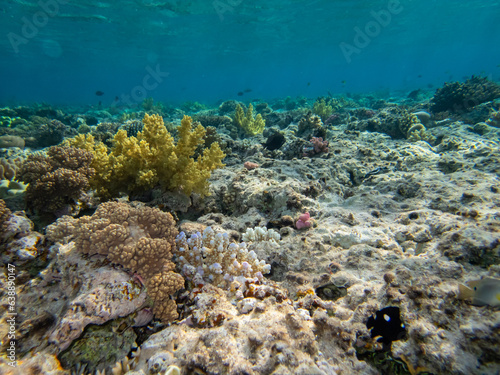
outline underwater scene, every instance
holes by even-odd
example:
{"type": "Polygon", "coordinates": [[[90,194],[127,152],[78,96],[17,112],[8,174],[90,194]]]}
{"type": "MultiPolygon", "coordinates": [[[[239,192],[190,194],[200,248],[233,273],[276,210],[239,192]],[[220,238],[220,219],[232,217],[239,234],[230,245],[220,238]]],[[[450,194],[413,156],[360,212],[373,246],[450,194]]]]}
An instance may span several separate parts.
{"type": "Polygon", "coordinates": [[[297,375],[500,375],[500,1],[401,0],[0,0],[0,261],[0,375],[257,375],[262,374],[297,375]]]}

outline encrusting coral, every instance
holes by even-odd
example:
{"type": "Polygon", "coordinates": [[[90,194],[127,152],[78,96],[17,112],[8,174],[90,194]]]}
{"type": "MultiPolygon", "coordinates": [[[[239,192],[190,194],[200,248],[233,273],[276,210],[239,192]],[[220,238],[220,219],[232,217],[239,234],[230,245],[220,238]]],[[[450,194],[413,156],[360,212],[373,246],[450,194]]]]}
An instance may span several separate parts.
{"type": "Polygon", "coordinates": [[[158,318],[165,322],[169,322],[177,317],[176,304],[169,297],[184,286],[184,280],[182,276],[174,272],[175,265],[170,261],[175,246],[174,239],[177,233],[174,220],[171,215],[154,208],[142,207],[133,207],[124,203],[112,202],[107,202],[100,205],[92,216],[86,216],[76,219],[69,216],[65,216],[47,228],[47,236],[50,240],[66,242],[74,240],[78,250],[86,254],[100,254],[105,256],[112,262],[123,266],[138,274],[145,282],[148,289],[148,294],[155,302],[153,311],[158,318]]]}
{"type": "Polygon", "coordinates": [[[107,198],[117,196],[121,193],[135,194],[160,184],[166,191],[179,190],[189,196],[193,191],[203,196],[208,195],[208,179],[214,169],[224,166],[221,161],[225,156],[217,142],[212,143],[210,148],[205,148],[195,161],[196,149],[203,144],[206,131],[199,122],[194,129],[191,117],[185,115],[178,130],[179,139],[176,145],[174,139],[165,126],[161,116],[146,114],[143,120],[145,128],[136,135],[128,137],[126,130],[120,129],[114,137],[113,146],[109,151],[105,145],[95,141],[92,135],[80,135],[66,141],[68,145],[84,149],[90,152],[95,156],[92,166],[96,170],[96,174],[91,181],[91,185],[100,197],[107,198]]]}
{"type": "Polygon", "coordinates": [[[262,117],[261,114],[257,114],[254,119],[253,114],[253,107],[250,103],[245,114],[245,112],[242,106],[238,104],[235,110],[234,120],[236,124],[240,126],[248,135],[254,136],[263,132],[265,127],[265,121],[262,117]]]}
{"type": "Polygon", "coordinates": [[[54,146],[47,149],[47,154],[39,153],[30,154],[19,170],[19,179],[30,185],[26,190],[26,197],[29,207],[45,212],[54,212],[68,205],[74,204],[77,199],[89,189],[89,180],[94,174],[94,169],[90,167],[93,158],[92,154],[84,150],[70,147],[62,147],[54,146]]]}

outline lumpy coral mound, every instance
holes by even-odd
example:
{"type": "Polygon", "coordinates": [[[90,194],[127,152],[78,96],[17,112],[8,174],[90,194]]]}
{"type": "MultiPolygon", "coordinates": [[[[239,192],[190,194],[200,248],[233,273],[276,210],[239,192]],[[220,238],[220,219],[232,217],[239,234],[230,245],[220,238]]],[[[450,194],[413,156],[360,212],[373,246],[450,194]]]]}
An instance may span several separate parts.
{"type": "Polygon", "coordinates": [[[54,146],[47,149],[46,154],[40,153],[30,154],[20,169],[19,174],[19,179],[29,184],[26,193],[27,202],[29,207],[44,212],[54,212],[68,205],[74,204],[89,188],[89,180],[94,175],[95,171],[90,165],[94,156],[87,151],[71,147],[60,147],[54,146]]]}
{"type": "Polygon", "coordinates": [[[137,133],[137,137],[127,135],[126,130],[119,130],[114,137],[113,147],[109,150],[104,144],[95,141],[92,135],[81,135],[66,141],[69,145],[90,151],[95,156],[93,165],[97,173],[90,183],[102,198],[118,197],[120,193],[135,194],[158,185],[169,191],[178,190],[189,196],[193,191],[203,196],[208,194],[208,180],[213,170],[223,166],[222,160],[225,156],[217,142],[212,143],[210,148],[204,148],[201,154],[195,159],[196,150],[204,145],[205,129],[199,122],[194,129],[191,117],[185,115],[178,129],[179,138],[177,143],[165,127],[162,117],[158,115],[151,115],[146,114],[143,120],[144,126],[143,130],[137,133]]]}
{"type": "Polygon", "coordinates": [[[47,237],[53,241],[67,242],[73,240],[78,250],[87,254],[100,254],[105,256],[112,262],[123,266],[136,273],[144,279],[150,296],[156,302],[153,311],[158,318],[166,322],[171,321],[177,317],[176,304],[169,297],[184,286],[184,278],[173,271],[175,267],[171,260],[177,233],[174,220],[171,215],[154,208],[142,207],[134,207],[124,203],[112,202],[107,202],[100,205],[92,216],[86,216],[76,219],[69,216],[65,216],[47,228],[47,237]]]}
{"type": "Polygon", "coordinates": [[[457,113],[465,112],[470,110],[475,106],[495,99],[500,97],[500,85],[485,78],[473,76],[463,83],[457,82],[445,83],[442,88],[437,89],[435,94],[431,101],[431,109],[434,113],[446,111],[457,113]]]}

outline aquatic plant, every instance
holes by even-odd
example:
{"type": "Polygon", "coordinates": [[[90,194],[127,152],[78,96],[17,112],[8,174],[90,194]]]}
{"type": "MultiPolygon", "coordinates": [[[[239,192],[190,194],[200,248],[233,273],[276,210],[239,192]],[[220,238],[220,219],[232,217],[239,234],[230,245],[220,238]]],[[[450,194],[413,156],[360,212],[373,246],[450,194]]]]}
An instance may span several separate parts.
{"type": "Polygon", "coordinates": [[[165,190],[171,191],[178,190],[187,195],[194,192],[203,196],[208,195],[208,179],[214,169],[224,166],[221,161],[225,156],[217,142],[212,143],[210,148],[204,148],[198,158],[194,159],[197,148],[203,145],[206,131],[199,122],[194,129],[191,117],[185,115],[178,130],[179,139],[176,144],[173,138],[166,128],[161,116],[146,114],[143,120],[144,124],[143,130],[138,133],[137,137],[127,136],[127,132],[121,128],[113,138],[113,146],[110,150],[101,142],[96,143],[92,135],[80,135],[66,141],[67,145],[81,148],[90,152],[95,156],[92,166],[97,171],[91,182],[91,186],[101,198],[117,197],[120,193],[135,194],[159,185],[165,190]]]}
{"type": "Polygon", "coordinates": [[[265,122],[261,115],[262,114],[257,114],[254,118],[253,113],[253,107],[250,103],[245,114],[244,108],[239,104],[235,108],[234,122],[244,130],[246,134],[254,136],[263,132],[265,126],[265,122]]]}

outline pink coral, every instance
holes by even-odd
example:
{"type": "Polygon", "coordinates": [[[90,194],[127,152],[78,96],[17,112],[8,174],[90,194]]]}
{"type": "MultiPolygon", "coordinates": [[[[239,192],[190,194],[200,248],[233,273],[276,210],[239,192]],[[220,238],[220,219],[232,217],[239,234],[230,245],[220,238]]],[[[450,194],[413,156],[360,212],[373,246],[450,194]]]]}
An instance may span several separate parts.
{"type": "Polygon", "coordinates": [[[258,168],[259,166],[259,164],[248,161],[246,161],[243,166],[248,170],[252,170],[258,168]]]}
{"type": "Polygon", "coordinates": [[[310,215],[307,211],[306,213],[300,215],[298,219],[295,224],[296,228],[300,230],[300,229],[309,228],[311,227],[312,223],[310,215]]]}
{"type": "Polygon", "coordinates": [[[324,141],[322,137],[312,137],[310,141],[311,145],[309,146],[305,146],[303,149],[303,155],[306,156],[311,156],[322,153],[326,153],[329,151],[328,147],[329,143],[328,141],[324,141]]]}

